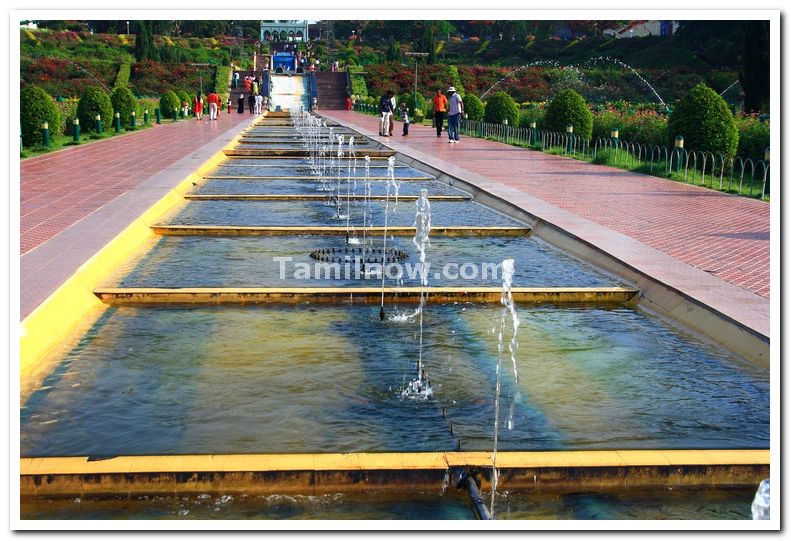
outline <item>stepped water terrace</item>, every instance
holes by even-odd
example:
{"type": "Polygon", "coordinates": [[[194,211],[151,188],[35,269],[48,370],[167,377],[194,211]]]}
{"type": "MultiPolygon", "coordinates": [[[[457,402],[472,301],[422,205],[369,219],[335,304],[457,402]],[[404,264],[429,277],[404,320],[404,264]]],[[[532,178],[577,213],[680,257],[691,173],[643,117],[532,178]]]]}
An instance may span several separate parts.
{"type": "Polygon", "coordinates": [[[23,394],[21,414],[23,518],[610,518],[748,518],[755,481],[767,475],[769,438],[769,371],[640,308],[639,292],[627,283],[534,237],[528,223],[479,204],[473,194],[398,161],[393,152],[349,129],[306,113],[268,114],[245,131],[222,163],[193,185],[179,206],[151,225],[151,239],[93,285],[107,308],[75,344],[56,353],[55,368],[23,394]]]}

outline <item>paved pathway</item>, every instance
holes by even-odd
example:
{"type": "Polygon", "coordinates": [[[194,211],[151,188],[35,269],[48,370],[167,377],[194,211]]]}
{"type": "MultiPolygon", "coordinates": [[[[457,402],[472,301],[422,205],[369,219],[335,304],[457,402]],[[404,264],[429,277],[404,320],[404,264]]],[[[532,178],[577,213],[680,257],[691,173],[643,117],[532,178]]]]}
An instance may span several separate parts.
{"type": "Polygon", "coordinates": [[[229,144],[237,134],[253,120],[252,115],[221,115],[219,122],[183,121],[173,125],[164,125],[127,136],[100,142],[29,160],[22,163],[22,211],[20,273],[20,318],[24,319],[84,263],[146,210],[164,196],[214,154],[229,144]]]}
{"type": "Polygon", "coordinates": [[[111,201],[237,125],[251,122],[251,115],[234,113],[230,115],[223,113],[216,122],[189,120],[157,126],[138,132],[21,161],[20,208],[20,253],[25,254],[111,201]]]}
{"type": "MultiPolygon", "coordinates": [[[[440,139],[431,127],[411,126],[409,137],[402,137],[398,125],[392,138],[374,138],[386,143],[401,144],[491,179],[625,235],[746,290],[768,298],[770,286],[769,275],[769,204],[681,183],[518,148],[496,142],[466,137],[458,144],[449,144],[445,132],[440,139]]],[[[377,129],[376,118],[351,111],[328,111],[322,113],[353,127],[369,133],[377,129]]]]}

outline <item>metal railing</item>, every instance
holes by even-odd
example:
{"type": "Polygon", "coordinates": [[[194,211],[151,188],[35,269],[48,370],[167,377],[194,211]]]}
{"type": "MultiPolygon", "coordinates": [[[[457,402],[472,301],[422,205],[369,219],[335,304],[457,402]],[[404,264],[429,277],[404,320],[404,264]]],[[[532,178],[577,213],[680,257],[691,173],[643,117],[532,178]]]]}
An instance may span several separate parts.
{"type": "Polygon", "coordinates": [[[597,138],[591,141],[571,132],[557,132],[535,128],[523,128],[466,119],[461,120],[460,130],[463,135],[484,138],[593,162],[600,161],[612,166],[667,177],[710,188],[763,199],[770,194],[769,161],[727,156],[719,152],[697,151],[631,142],[618,138],[597,138]]]}

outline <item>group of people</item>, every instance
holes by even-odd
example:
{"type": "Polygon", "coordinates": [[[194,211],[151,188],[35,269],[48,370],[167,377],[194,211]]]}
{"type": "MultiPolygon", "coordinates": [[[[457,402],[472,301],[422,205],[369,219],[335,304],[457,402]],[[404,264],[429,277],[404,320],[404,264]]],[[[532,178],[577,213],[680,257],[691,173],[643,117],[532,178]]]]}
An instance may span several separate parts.
{"type": "MultiPolygon", "coordinates": [[[[222,100],[216,92],[212,91],[206,97],[205,103],[208,105],[209,115],[209,120],[217,120],[218,116],[222,109],[222,100]]],[[[199,91],[193,101],[193,110],[195,114],[196,120],[200,121],[202,120],[204,105],[204,100],[202,95],[199,91]]]]}
{"type": "MultiPolygon", "coordinates": [[[[247,98],[248,109],[250,114],[261,114],[268,103],[268,97],[255,93],[250,93],[247,98]]],[[[237,101],[237,113],[244,113],[245,102],[245,98],[244,94],[240,94],[237,101]]]]}
{"type": "MultiPolygon", "coordinates": [[[[453,85],[447,89],[447,96],[438,88],[433,99],[434,123],[438,139],[441,135],[446,112],[448,120],[447,132],[450,144],[459,142],[459,130],[461,117],[464,111],[463,100],[453,85]]],[[[393,91],[388,91],[380,99],[379,105],[380,119],[379,136],[388,137],[393,135],[394,123],[393,117],[396,113],[396,99],[393,91]]],[[[398,113],[403,123],[403,129],[402,136],[408,136],[410,120],[406,104],[402,102],[398,109],[398,113]]]]}

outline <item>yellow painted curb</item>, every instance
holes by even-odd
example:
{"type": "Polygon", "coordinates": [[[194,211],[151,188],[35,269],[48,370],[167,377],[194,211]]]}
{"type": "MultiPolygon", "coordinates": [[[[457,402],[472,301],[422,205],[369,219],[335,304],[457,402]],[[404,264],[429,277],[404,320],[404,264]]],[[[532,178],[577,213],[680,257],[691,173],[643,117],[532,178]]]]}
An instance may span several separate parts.
{"type": "MultiPolygon", "coordinates": [[[[96,321],[101,314],[104,307],[93,293],[93,289],[118,265],[129,258],[130,253],[152,237],[151,224],[160,220],[176,208],[184,204],[184,195],[191,190],[193,182],[200,179],[204,173],[214,168],[225,159],[224,152],[219,150],[172,190],[132,222],[114,238],[83,264],[55,291],[21,322],[20,355],[20,396],[22,404],[52,369],[47,356],[66,341],[78,328],[82,329],[96,321]]],[[[240,136],[240,132],[230,144],[240,136]]]]}
{"type": "MultiPolygon", "coordinates": [[[[109,288],[103,287],[94,289],[94,293],[102,302],[113,305],[186,303],[303,303],[307,302],[336,304],[340,301],[358,304],[379,303],[382,297],[383,289],[378,287],[341,287],[313,288],[309,287],[263,288],[109,288]]],[[[514,287],[512,291],[514,301],[522,303],[624,303],[632,299],[639,293],[636,289],[619,287],[597,288],[559,288],[514,287]]],[[[423,290],[425,300],[432,303],[463,302],[500,303],[502,289],[497,287],[428,287],[423,290]]],[[[415,303],[421,300],[421,287],[401,287],[397,288],[384,288],[384,295],[390,300],[396,294],[398,303],[415,303]]]]}

